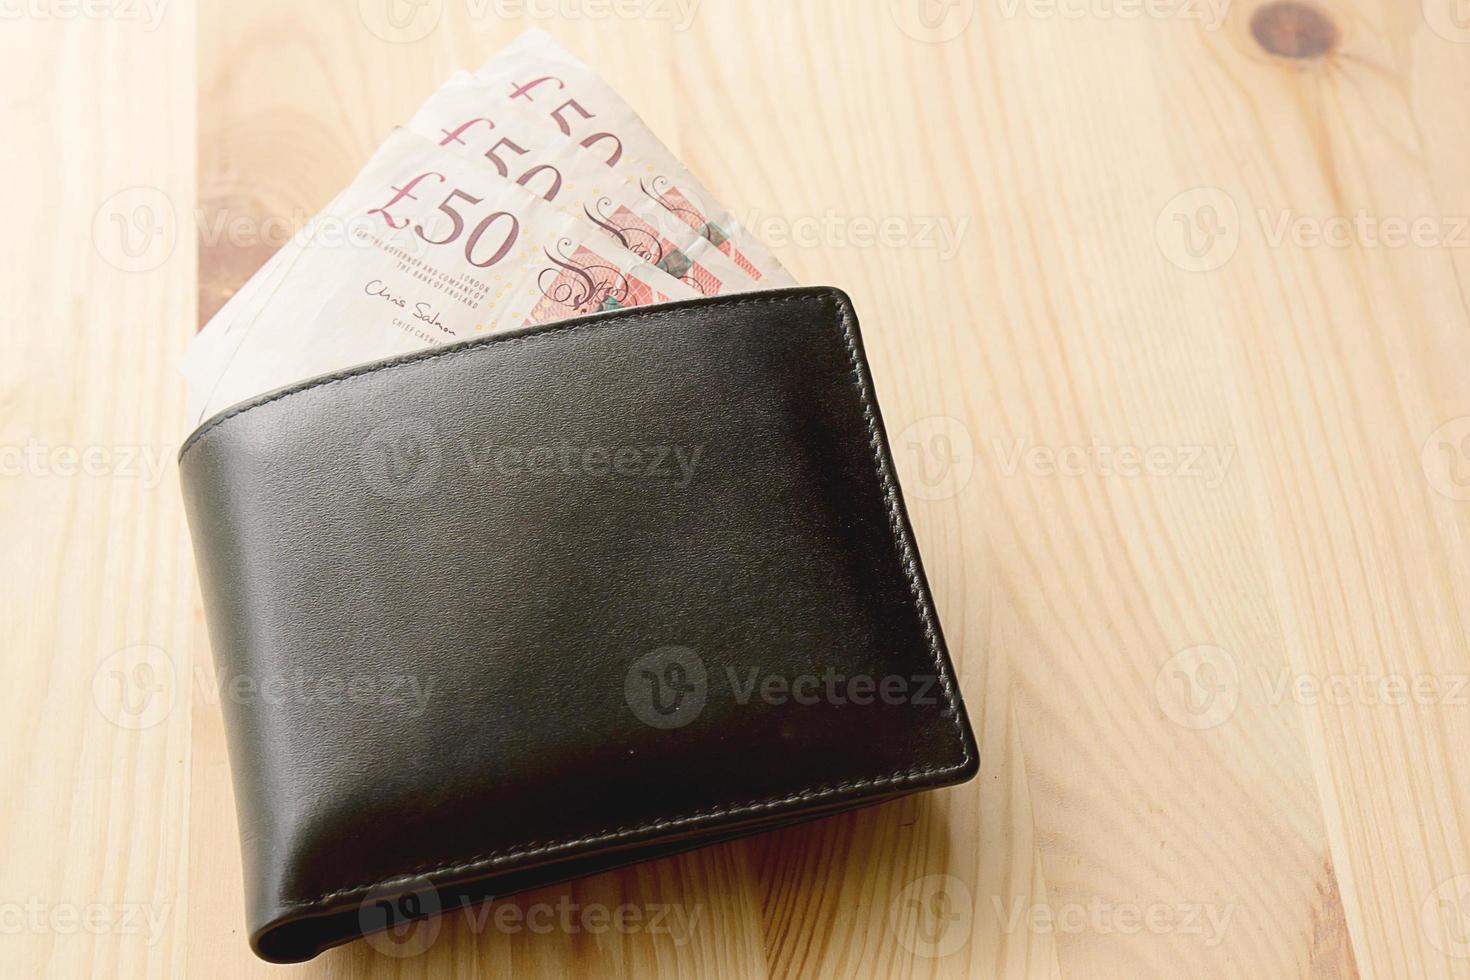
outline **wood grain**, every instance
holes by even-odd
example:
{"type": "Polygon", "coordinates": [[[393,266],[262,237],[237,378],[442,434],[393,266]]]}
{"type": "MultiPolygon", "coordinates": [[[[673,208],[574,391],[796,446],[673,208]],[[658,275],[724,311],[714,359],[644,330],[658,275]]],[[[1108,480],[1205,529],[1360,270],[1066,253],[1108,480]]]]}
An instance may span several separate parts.
{"type": "Polygon", "coordinates": [[[427,0],[395,34],[377,1],[168,4],[155,24],[29,6],[0,31],[0,115],[20,152],[7,152],[0,405],[3,606],[11,631],[0,750],[0,964],[5,975],[268,976],[245,946],[237,837],[220,713],[172,466],[183,402],[175,366],[191,331],[356,171],[376,144],[455,68],[471,67],[534,21],[591,62],[802,282],[842,285],[855,299],[918,538],[982,748],[982,775],[972,784],[507,900],[524,917],[544,908],[673,910],[687,930],[515,929],[448,915],[424,954],[398,959],[360,942],[294,971],[322,976],[1470,977],[1470,639],[1470,332],[1465,297],[1470,265],[1470,126],[1459,99],[1470,82],[1470,36],[1451,3],[963,0],[519,4],[427,0]],[[127,449],[152,451],[158,474],[125,464],[127,449]],[[67,472],[67,448],[96,461],[96,473],[67,472]]]}
{"type": "Polygon", "coordinates": [[[0,34],[0,123],[10,142],[0,161],[8,217],[0,243],[3,357],[0,361],[0,513],[0,567],[6,679],[0,686],[0,973],[9,976],[164,976],[182,972],[189,924],[186,847],[190,837],[191,707],[186,683],[197,654],[207,655],[188,540],[172,462],[184,406],[174,365],[191,334],[195,269],[191,216],[195,194],[194,19],[190,9],[173,10],[156,24],[124,17],[85,17],[45,8],[8,8],[0,34]]]}

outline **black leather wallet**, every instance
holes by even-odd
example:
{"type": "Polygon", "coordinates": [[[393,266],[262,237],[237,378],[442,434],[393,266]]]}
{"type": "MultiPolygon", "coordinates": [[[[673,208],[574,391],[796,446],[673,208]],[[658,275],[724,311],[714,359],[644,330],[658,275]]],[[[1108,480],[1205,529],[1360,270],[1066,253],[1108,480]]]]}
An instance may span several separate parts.
{"type": "Polygon", "coordinates": [[[617,311],[441,347],[311,380],[226,410],[193,433],[179,452],[182,483],[222,692],[243,853],[251,945],[263,959],[290,963],[410,917],[971,778],[979,761],[899,492],[850,300],[835,289],[795,289],[617,311]]]}

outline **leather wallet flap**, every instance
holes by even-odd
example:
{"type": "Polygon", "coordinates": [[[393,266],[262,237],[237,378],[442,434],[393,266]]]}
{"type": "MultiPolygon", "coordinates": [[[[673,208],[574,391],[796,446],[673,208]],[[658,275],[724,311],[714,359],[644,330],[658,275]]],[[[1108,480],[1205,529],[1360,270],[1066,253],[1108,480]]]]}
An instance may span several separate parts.
{"type": "Polygon", "coordinates": [[[441,897],[504,891],[906,792],[960,781],[975,773],[978,758],[904,511],[850,303],[838,290],[802,289],[620,311],[431,350],[300,384],[220,414],[181,449],[181,471],[224,704],[245,864],[252,943],[267,959],[297,960],[372,928],[359,912],[367,897],[426,884],[441,897]]]}

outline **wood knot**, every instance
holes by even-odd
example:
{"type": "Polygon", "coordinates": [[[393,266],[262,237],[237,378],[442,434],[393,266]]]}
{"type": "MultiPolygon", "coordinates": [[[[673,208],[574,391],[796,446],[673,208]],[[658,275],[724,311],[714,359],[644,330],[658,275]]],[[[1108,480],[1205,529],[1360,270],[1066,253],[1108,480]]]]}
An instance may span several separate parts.
{"type": "Polygon", "coordinates": [[[1277,0],[1261,6],[1251,16],[1250,29],[1253,36],[1263,49],[1275,56],[1293,59],[1309,59],[1322,57],[1337,48],[1342,34],[1335,23],[1318,7],[1295,0],[1277,0]]]}

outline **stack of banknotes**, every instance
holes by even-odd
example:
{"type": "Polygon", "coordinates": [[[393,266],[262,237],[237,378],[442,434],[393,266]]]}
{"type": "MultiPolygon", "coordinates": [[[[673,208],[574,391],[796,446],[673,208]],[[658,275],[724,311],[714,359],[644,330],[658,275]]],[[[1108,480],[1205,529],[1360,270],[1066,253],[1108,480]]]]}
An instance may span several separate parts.
{"type": "Polygon", "coordinates": [[[394,355],[499,331],[607,310],[795,284],[767,250],[733,219],[602,79],[542,31],[532,29],[472,73],[457,73],[384,141],[351,183],[242,287],[194,339],[182,366],[189,384],[189,423],[195,425],[236,402],[312,377],[394,355]]]}

